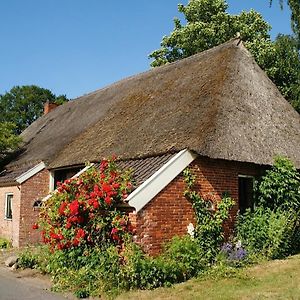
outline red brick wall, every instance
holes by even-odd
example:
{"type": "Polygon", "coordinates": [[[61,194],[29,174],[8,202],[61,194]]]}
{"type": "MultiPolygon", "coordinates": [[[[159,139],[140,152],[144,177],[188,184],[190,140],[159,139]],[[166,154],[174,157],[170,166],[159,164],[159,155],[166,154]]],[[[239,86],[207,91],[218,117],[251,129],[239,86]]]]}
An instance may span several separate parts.
{"type": "Polygon", "coordinates": [[[143,248],[147,252],[151,254],[157,254],[160,250],[163,243],[171,239],[175,235],[184,235],[187,231],[187,227],[190,223],[194,223],[194,214],[191,203],[187,201],[183,195],[184,188],[184,184],[182,176],[178,176],[162,191],[136,215],[136,240],[143,248]]]}
{"type": "MultiPolygon", "coordinates": [[[[163,243],[169,240],[175,235],[182,235],[187,233],[187,227],[189,223],[195,224],[194,213],[190,202],[182,195],[185,188],[182,175],[179,175],[166,187],[136,215],[136,229],[137,227],[136,241],[141,244],[144,250],[151,254],[157,254],[161,249],[163,243]]],[[[223,192],[229,192],[231,197],[237,202],[231,212],[231,220],[224,225],[227,236],[233,226],[234,218],[238,209],[238,175],[258,175],[259,170],[257,166],[250,164],[233,162],[222,160],[215,160],[202,157],[197,159],[190,166],[196,176],[196,188],[204,199],[209,199],[217,202],[221,199],[223,192]]]]}
{"type": "Polygon", "coordinates": [[[49,192],[49,171],[44,169],[26,181],[21,185],[21,194],[20,217],[20,225],[19,242],[19,246],[25,246],[29,244],[33,244],[40,241],[40,234],[38,230],[33,230],[32,225],[37,221],[39,213],[39,208],[34,208],[33,205],[36,200],[41,199],[46,196],[49,192]]]}

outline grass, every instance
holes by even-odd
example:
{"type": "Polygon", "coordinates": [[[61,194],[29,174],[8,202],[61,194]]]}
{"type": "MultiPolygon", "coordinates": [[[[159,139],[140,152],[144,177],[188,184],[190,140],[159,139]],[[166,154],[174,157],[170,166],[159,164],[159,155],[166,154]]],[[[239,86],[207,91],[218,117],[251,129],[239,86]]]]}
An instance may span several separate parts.
{"type": "Polygon", "coordinates": [[[215,300],[220,299],[224,300],[239,299],[243,300],[246,299],[291,299],[296,300],[300,299],[300,254],[283,260],[277,260],[268,262],[264,262],[255,266],[240,270],[234,274],[226,278],[217,277],[208,279],[200,278],[191,280],[185,283],[175,285],[170,288],[161,288],[151,291],[134,291],[122,294],[117,299],[121,300],[130,299],[146,300],[161,299],[194,299],[203,299],[207,300],[211,299],[215,300]]]}

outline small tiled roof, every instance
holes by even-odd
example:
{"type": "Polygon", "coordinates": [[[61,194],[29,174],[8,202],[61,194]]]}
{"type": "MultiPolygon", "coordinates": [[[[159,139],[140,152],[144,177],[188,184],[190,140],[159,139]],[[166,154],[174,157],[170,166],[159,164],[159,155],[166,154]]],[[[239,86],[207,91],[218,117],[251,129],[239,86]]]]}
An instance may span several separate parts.
{"type": "MultiPolygon", "coordinates": [[[[164,154],[156,156],[139,159],[120,161],[118,162],[118,166],[122,169],[126,170],[128,169],[132,170],[132,174],[134,181],[134,186],[137,187],[142,184],[156,172],[176,154],[168,153],[169,154],[164,154]]],[[[29,170],[33,165],[26,165],[19,168],[12,168],[4,170],[0,173],[0,186],[6,186],[17,185],[16,178],[29,170]]]]}
{"type": "Polygon", "coordinates": [[[157,156],[140,159],[121,161],[118,164],[121,169],[132,169],[134,182],[134,186],[137,187],[141,185],[171,159],[177,153],[173,154],[167,153],[169,154],[165,154],[157,156]]]}

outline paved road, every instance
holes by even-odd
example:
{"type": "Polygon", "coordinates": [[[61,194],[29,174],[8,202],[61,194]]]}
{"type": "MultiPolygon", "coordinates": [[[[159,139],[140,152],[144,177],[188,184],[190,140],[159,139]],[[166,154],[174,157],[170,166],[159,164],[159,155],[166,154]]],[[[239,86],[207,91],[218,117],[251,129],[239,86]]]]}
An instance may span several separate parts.
{"type": "Polygon", "coordinates": [[[50,283],[46,280],[41,278],[35,277],[26,277],[23,273],[14,272],[4,267],[0,267],[0,300],[59,300],[74,299],[73,297],[69,298],[65,298],[60,294],[56,294],[49,291],[50,287],[50,283]]]}

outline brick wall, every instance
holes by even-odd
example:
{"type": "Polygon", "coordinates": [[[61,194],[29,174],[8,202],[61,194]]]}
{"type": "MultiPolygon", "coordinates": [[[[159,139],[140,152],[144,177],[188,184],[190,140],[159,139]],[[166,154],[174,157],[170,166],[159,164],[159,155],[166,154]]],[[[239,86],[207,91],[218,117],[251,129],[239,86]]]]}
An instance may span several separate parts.
{"type": "MultiPolygon", "coordinates": [[[[179,175],[139,212],[135,215],[137,232],[135,239],[138,243],[142,245],[143,249],[150,254],[157,254],[161,249],[163,243],[169,240],[175,235],[182,235],[187,233],[187,227],[189,223],[195,224],[194,213],[191,204],[183,195],[185,187],[182,175],[179,175]]],[[[259,171],[258,167],[252,164],[232,162],[223,160],[216,160],[201,157],[196,159],[190,166],[196,176],[196,188],[204,199],[218,201],[221,199],[223,192],[229,192],[231,197],[237,202],[231,211],[231,218],[224,226],[225,232],[228,236],[233,226],[234,218],[238,209],[238,175],[249,175],[253,176],[258,175],[259,171]]]]}
{"type": "Polygon", "coordinates": [[[33,205],[36,200],[41,199],[46,196],[49,192],[49,171],[44,169],[23,183],[21,187],[21,194],[20,217],[20,225],[19,246],[25,246],[29,244],[33,244],[40,241],[40,234],[38,230],[33,230],[32,225],[37,221],[39,213],[39,208],[34,208],[33,205]]]}
{"type": "Polygon", "coordinates": [[[13,246],[18,247],[19,233],[20,211],[20,192],[19,187],[15,186],[10,186],[8,187],[0,187],[0,237],[6,238],[12,242],[13,246]],[[5,208],[6,194],[9,193],[13,193],[12,208],[12,219],[10,220],[5,219],[5,208]]]}

